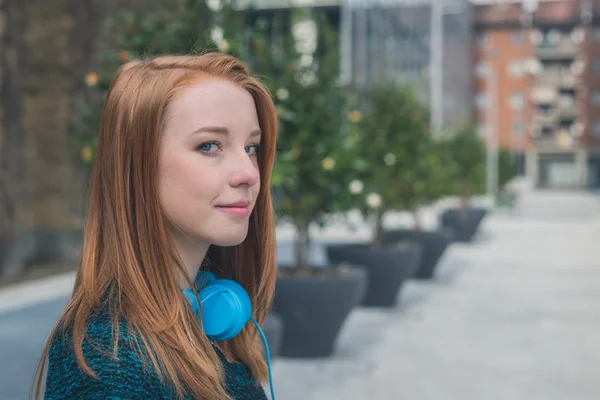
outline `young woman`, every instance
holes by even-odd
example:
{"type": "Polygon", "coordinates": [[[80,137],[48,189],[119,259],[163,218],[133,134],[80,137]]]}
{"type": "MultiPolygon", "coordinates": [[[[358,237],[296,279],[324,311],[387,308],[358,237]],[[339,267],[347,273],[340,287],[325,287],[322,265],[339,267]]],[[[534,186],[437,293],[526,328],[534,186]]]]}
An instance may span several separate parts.
{"type": "Polygon", "coordinates": [[[267,399],[259,383],[269,376],[259,329],[247,320],[262,323],[271,304],[276,276],[274,224],[270,187],[277,130],[277,118],[271,96],[238,59],[229,56],[212,53],[199,56],[167,56],[126,63],[118,70],[108,92],[99,134],[86,223],[82,258],[72,297],[51,333],[38,368],[35,399],[44,394],[46,399],[267,399]],[[221,329],[223,315],[229,317],[230,308],[244,317],[224,336],[207,334],[204,311],[213,310],[212,329],[221,329]],[[199,293],[216,278],[237,282],[237,301],[215,292],[203,297],[199,293]]]}

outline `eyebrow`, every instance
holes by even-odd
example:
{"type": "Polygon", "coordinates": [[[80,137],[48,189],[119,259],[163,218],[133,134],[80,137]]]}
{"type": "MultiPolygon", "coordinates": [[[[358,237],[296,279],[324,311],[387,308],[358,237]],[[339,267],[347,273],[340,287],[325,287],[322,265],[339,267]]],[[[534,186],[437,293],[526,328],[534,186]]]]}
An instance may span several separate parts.
{"type": "MultiPolygon", "coordinates": [[[[192,136],[197,134],[204,133],[214,133],[224,135],[228,135],[230,134],[229,130],[225,127],[217,126],[205,126],[194,130],[191,134],[192,136]]],[[[261,136],[262,134],[261,130],[258,129],[251,132],[250,137],[252,137],[261,136]]]]}

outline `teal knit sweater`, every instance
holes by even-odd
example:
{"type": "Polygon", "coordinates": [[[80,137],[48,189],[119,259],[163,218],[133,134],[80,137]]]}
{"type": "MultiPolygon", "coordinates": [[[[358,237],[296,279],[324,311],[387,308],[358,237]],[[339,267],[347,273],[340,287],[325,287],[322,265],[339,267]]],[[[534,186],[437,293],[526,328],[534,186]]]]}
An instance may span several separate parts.
{"type": "MultiPolygon", "coordinates": [[[[77,366],[70,329],[63,334],[57,334],[50,346],[45,393],[45,400],[54,400],[77,399],[84,400],[124,400],[175,399],[175,394],[167,385],[163,385],[156,374],[152,369],[144,366],[141,359],[134,349],[132,337],[125,323],[120,324],[118,359],[111,357],[112,345],[112,324],[107,312],[100,312],[91,319],[87,329],[88,336],[83,343],[83,354],[88,365],[97,375],[96,379],[88,376],[77,366]]],[[[215,347],[224,367],[226,390],[234,400],[267,400],[265,392],[256,382],[248,368],[242,364],[228,362],[224,355],[215,347]]]]}

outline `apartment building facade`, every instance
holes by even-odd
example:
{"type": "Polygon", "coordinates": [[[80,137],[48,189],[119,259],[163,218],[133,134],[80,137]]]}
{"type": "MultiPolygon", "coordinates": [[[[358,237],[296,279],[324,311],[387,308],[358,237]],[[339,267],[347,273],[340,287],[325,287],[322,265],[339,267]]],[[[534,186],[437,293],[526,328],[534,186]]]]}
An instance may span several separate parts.
{"type": "Polygon", "coordinates": [[[598,188],[600,184],[600,0],[550,0],[534,4],[530,2],[485,4],[474,7],[473,22],[474,35],[473,68],[474,114],[481,136],[510,149],[519,157],[521,172],[531,178],[539,188],[598,188]]]}

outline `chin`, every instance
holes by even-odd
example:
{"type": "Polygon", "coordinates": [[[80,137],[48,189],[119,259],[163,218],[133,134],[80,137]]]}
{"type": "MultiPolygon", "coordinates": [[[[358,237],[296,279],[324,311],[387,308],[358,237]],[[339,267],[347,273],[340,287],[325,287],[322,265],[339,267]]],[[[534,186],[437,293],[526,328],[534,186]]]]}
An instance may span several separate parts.
{"type": "Polygon", "coordinates": [[[211,242],[212,244],[217,246],[226,247],[236,246],[244,242],[247,236],[247,231],[239,234],[233,234],[215,238],[211,242]]]}

